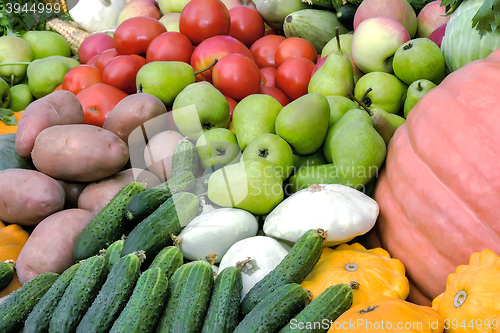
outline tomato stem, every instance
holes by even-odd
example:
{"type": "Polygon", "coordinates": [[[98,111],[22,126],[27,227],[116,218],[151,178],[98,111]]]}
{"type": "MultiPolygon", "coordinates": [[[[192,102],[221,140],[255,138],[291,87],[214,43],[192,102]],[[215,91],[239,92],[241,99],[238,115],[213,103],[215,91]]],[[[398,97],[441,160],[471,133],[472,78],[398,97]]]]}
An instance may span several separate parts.
{"type": "Polygon", "coordinates": [[[211,65],[210,65],[207,67],[201,70],[194,72],[194,74],[195,76],[208,70],[214,67],[218,61],[218,60],[219,59],[215,58],[211,65]]]}

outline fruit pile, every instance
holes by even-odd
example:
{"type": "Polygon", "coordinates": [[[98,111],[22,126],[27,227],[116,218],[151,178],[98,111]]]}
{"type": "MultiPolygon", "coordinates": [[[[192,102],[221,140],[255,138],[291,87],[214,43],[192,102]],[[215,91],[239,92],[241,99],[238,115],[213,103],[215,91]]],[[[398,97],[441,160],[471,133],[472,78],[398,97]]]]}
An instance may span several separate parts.
{"type": "MultiPolygon", "coordinates": [[[[0,36],[1,103],[0,120],[0,221],[0,241],[9,242],[0,264],[0,317],[0,331],[101,332],[143,331],[216,332],[342,332],[348,322],[390,323],[394,331],[402,322],[423,323],[422,332],[467,331],[480,328],[492,333],[498,326],[500,307],[493,304],[500,289],[487,283],[498,278],[498,231],[491,221],[498,209],[498,176],[494,156],[499,152],[495,132],[484,141],[477,131],[488,132],[500,118],[493,117],[499,97],[492,91],[499,83],[500,50],[495,47],[499,31],[482,25],[466,27],[486,36],[477,53],[468,53],[468,47],[449,48],[462,21],[453,19],[466,10],[437,1],[377,0],[349,1],[301,0],[192,0],[188,1],[112,0],[98,12],[108,18],[97,23],[90,8],[80,4],[68,9],[73,21],[91,32],[71,55],[72,43],[53,31],[28,31],[18,36],[0,36]],[[442,238],[447,226],[472,231],[477,220],[489,229],[467,239],[462,249],[444,254],[463,234],[442,238]],[[431,244],[430,256],[416,256],[418,244],[431,244]],[[449,112],[456,113],[448,128],[441,127],[449,112]],[[445,207],[470,208],[459,216],[445,207]],[[493,115],[487,125],[473,115],[493,115]],[[432,138],[439,138],[442,148],[432,147],[432,138]],[[446,150],[454,155],[448,163],[443,156],[446,150]],[[468,167],[466,176],[453,163],[468,167]],[[471,192],[481,201],[474,209],[471,192]],[[437,193],[425,193],[424,186],[432,186],[437,193]],[[446,177],[448,173],[458,180],[452,185],[446,177]],[[446,267],[431,269],[440,259],[446,267]],[[475,122],[474,132],[462,128],[475,122]],[[459,152],[460,143],[469,145],[459,152]]],[[[479,3],[476,16],[486,18],[479,3]]]]}

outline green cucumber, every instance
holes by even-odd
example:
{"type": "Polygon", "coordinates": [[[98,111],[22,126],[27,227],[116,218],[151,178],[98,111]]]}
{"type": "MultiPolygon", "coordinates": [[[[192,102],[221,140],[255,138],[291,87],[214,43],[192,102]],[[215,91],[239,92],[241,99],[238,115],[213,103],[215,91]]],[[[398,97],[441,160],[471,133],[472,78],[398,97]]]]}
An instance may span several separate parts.
{"type": "Polygon", "coordinates": [[[110,272],[114,266],[119,260],[121,257],[121,253],[123,248],[124,240],[125,239],[122,239],[118,240],[113,243],[106,249],[104,257],[106,262],[108,272],[109,271],[110,272]]]}
{"type": "Polygon", "coordinates": [[[262,279],[253,286],[245,296],[241,304],[241,310],[243,316],[247,315],[254,307],[273,291],[286,284],[293,283],[301,283],[304,279],[312,270],[320,258],[322,252],[325,235],[323,229],[311,229],[304,234],[294,245],[290,251],[276,267],[262,279]]]}
{"type": "Polygon", "coordinates": [[[128,204],[126,215],[127,219],[133,221],[141,221],[152,213],[163,203],[175,193],[184,192],[189,192],[194,188],[196,180],[192,172],[186,170],[172,177],[166,182],[160,185],[150,189],[148,189],[134,196],[128,204]]]}
{"type": "Polygon", "coordinates": [[[43,333],[48,332],[50,320],[57,305],[64,293],[70,282],[80,267],[81,263],[77,263],[65,270],[39,301],[30,313],[25,322],[23,333],[43,333]]]}
{"type": "Polygon", "coordinates": [[[242,276],[240,269],[234,266],[229,266],[222,270],[216,278],[208,309],[201,332],[204,333],[232,333],[238,324],[239,320],[239,313],[241,297],[241,292],[243,287],[242,276]]]}
{"type": "Polygon", "coordinates": [[[100,250],[107,248],[112,243],[121,238],[123,234],[127,233],[129,227],[125,216],[126,208],[132,197],[146,189],[145,184],[141,182],[133,182],[123,187],[99,213],[92,220],[82,231],[76,240],[73,252],[73,257],[76,262],[98,254],[100,250]]]}
{"type": "Polygon", "coordinates": [[[198,170],[198,153],[194,144],[186,138],[179,141],[176,145],[172,156],[171,169],[171,178],[176,176],[180,174],[185,171],[190,171],[194,175],[196,175],[198,170]]]}
{"type": "Polygon", "coordinates": [[[129,254],[136,251],[144,251],[147,258],[153,258],[166,246],[172,245],[172,235],[178,235],[182,230],[195,216],[198,212],[199,208],[199,200],[194,194],[186,192],[181,192],[174,195],[157,208],[154,212],[135,227],[128,236],[124,244],[122,252],[122,256],[129,254]]]}
{"type": "Polygon", "coordinates": [[[82,318],[90,307],[100,290],[105,281],[108,272],[106,268],[106,262],[103,256],[93,256],[82,262],[80,267],[71,281],[57,305],[54,311],[51,319],[49,323],[49,333],[66,333],[75,331],[82,318]]]}
{"type": "Polygon", "coordinates": [[[166,307],[156,332],[161,333],[173,332],[180,333],[196,333],[200,332],[208,308],[214,281],[214,276],[212,268],[213,261],[200,260],[185,264],[176,271],[169,282],[168,291],[168,299],[166,307]]]}
{"type": "Polygon", "coordinates": [[[152,267],[143,272],[139,278],[131,296],[123,310],[111,328],[110,333],[125,333],[148,332],[153,332],[158,319],[158,314],[163,311],[167,298],[167,294],[168,280],[165,274],[157,267],[152,267]]]}
{"type": "Polygon", "coordinates": [[[182,253],[178,247],[174,246],[167,246],[158,253],[150,265],[150,267],[157,267],[161,269],[169,280],[177,269],[182,266],[183,262],[183,257],[182,253]]]}
{"type": "Polygon", "coordinates": [[[353,293],[351,287],[346,284],[337,284],[326,289],[316,298],[309,304],[286,325],[278,333],[326,333],[333,322],[351,307],[353,298],[353,293]]]}
{"type": "Polygon", "coordinates": [[[0,291],[7,287],[13,279],[14,277],[15,269],[15,262],[11,260],[4,262],[0,262],[0,291]]]}
{"type": "Polygon", "coordinates": [[[42,297],[55,282],[58,278],[60,274],[52,273],[44,273],[33,278],[7,297],[0,305],[0,332],[4,333],[17,332],[23,327],[24,322],[30,313],[42,297]]]}
{"type": "Polygon", "coordinates": [[[284,326],[291,319],[305,307],[310,298],[310,293],[303,287],[299,284],[295,283],[290,283],[281,286],[275,290],[267,294],[258,305],[253,308],[238,325],[233,333],[247,333],[270,332],[276,332],[284,326]]]}
{"type": "Polygon", "coordinates": [[[133,253],[120,258],[108,275],[105,282],[91,306],[85,314],[76,329],[76,333],[104,333],[108,332],[124,307],[132,293],[138,278],[139,278],[142,255],[138,253],[133,253]]]}

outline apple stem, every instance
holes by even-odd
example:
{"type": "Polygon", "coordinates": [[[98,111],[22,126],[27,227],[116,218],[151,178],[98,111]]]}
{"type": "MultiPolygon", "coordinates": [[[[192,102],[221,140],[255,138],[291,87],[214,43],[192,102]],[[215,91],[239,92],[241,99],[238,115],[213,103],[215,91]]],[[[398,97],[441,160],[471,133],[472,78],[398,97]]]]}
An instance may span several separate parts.
{"type": "Polygon", "coordinates": [[[218,61],[218,60],[219,59],[215,58],[211,65],[210,65],[207,67],[198,71],[194,72],[194,74],[195,76],[208,70],[215,66],[218,61]]]}
{"type": "MultiPolygon", "coordinates": [[[[348,96],[353,100],[365,110],[366,110],[369,115],[372,116],[373,116],[373,112],[362,102],[360,101],[362,100],[357,99],[354,95],[349,92],[348,91],[348,96]]],[[[372,88],[368,88],[363,95],[364,96],[366,96],[371,90],[372,92],[372,88]]]]}
{"type": "Polygon", "coordinates": [[[421,85],[421,81],[418,81],[417,85],[417,89],[418,91],[422,91],[423,89],[421,85]]]}
{"type": "Polygon", "coordinates": [[[0,66],[4,66],[17,65],[28,65],[32,63],[33,62],[15,62],[11,63],[7,62],[8,63],[0,63],[0,66]]]}
{"type": "Polygon", "coordinates": [[[339,35],[339,28],[338,25],[335,29],[335,33],[338,47],[338,53],[341,55],[343,55],[341,48],[340,40],[339,35]]]}

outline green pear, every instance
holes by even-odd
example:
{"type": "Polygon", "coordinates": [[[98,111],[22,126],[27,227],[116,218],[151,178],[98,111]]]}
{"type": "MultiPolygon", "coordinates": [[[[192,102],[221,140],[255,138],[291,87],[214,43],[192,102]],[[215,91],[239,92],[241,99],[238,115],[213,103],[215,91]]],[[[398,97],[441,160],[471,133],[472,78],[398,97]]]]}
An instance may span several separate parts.
{"type": "Polygon", "coordinates": [[[180,13],[182,12],[183,8],[187,5],[190,0],[158,0],[159,7],[161,11],[162,14],[165,14],[173,12],[180,13]]]}
{"type": "MultiPolygon", "coordinates": [[[[19,37],[11,36],[2,36],[0,39],[0,64],[3,63],[31,62],[33,59],[33,53],[28,42],[19,37]]],[[[27,65],[7,65],[5,66],[0,66],[0,76],[6,78],[7,82],[11,84],[16,84],[22,81],[25,76],[27,68],[27,65]],[[11,79],[13,76],[13,82],[11,79]]]]}
{"type": "Polygon", "coordinates": [[[338,28],[336,28],[337,35],[336,38],[338,45],[338,52],[333,52],[329,54],[321,67],[314,73],[309,82],[308,87],[308,93],[320,93],[326,96],[334,95],[347,97],[349,93],[353,93],[355,84],[354,81],[353,67],[351,61],[347,55],[343,54],[338,33],[338,28]]]}
{"type": "Polygon", "coordinates": [[[282,177],[283,181],[289,177],[293,170],[294,163],[292,149],[288,143],[280,137],[274,134],[266,133],[258,136],[249,143],[242,156],[242,159],[264,158],[271,162],[282,177]]]}
{"type": "Polygon", "coordinates": [[[425,79],[421,79],[416,81],[409,85],[407,92],[407,96],[404,105],[404,117],[407,118],[409,112],[426,93],[437,86],[431,81],[425,79]]]}
{"type": "Polygon", "coordinates": [[[57,55],[53,55],[55,56],[51,56],[44,58],[45,60],[50,59],[55,59],[63,62],[67,64],[70,68],[71,69],[81,64],[80,63],[78,60],[71,58],[63,56],[57,55]]]}
{"type": "Polygon", "coordinates": [[[207,81],[203,81],[190,84],[179,93],[175,99],[172,108],[174,122],[180,132],[191,140],[196,141],[204,132],[214,128],[228,128],[229,124],[231,120],[229,104],[227,100],[222,93],[207,81]]]}
{"type": "Polygon", "coordinates": [[[337,130],[346,124],[352,122],[356,122],[361,121],[366,123],[372,126],[372,123],[369,114],[365,110],[357,109],[353,109],[349,111],[338,121],[329,129],[323,145],[323,153],[326,160],[330,163],[332,162],[330,143],[333,136],[337,130]]]}
{"type": "Polygon", "coordinates": [[[11,102],[9,108],[16,112],[24,110],[31,102],[33,102],[34,98],[29,88],[28,84],[18,84],[10,88],[11,94],[11,102]]]}
{"type": "Polygon", "coordinates": [[[232,120],[234,130],[241,150],[244,151],[249,143],[255,138],[261,134],[268,133],[275,134],[275,125],[276,119],[283,107],[276,99],[269,95],[261,94],[254,94],[246,97],[239,102],[234,109],[232,120]]]}
{"type": "Polygon", "coordinates": [[[233,207],[246,210],[255,215],[263,215],[271,212],[284,198],[282,177],[271,162],[263,158],[254,159],[246,159],[234,164],[228,165],[214,172],[209,178],[207,195],[210,201],[222,207],[233,207]]]}
{"type": "Polygon", "coordinates": [[[241,152],[237,142],[236,135],[230,130],[223,128],[214,128],[203,133],[198,139],[196,143],[196,147],[199,157],[204,169],[206,169],[216,164],[230,164],[238,161],[241,152]]]}
{"type": "MultiPolygon", "coordinates": [[[[351,45],[353,34],[346,34],[348,33],[339,35],[340,43],[341,48],[344,54],[351,54],[351,45]]],[[[339,48],[338,47],[338,43],[336,39],[336,37],[333,37],[323,48],[321,54],[321,58],[322,58],[332,53],[337,52],[338,52],[339,48]]]]}
{"type": "Polygon", "coordinates": [[[330,108],[327,100],[325,96],[319,93],[309,93],[287,104],[281,111],[276,118],[275,133],[290,144],[295,153],[302,155],[308,155],[317,151],[321,146],[324,140],[328,130],[328,124],[330,116],[330,108]]]}
{"type": "Polygon", "coordinates": [[[71,51],[70,46],[68,42],[63,36],[58,33],[50,31],[28,31],[22,35],[22,38],[28,42],[31,47],[33,54],[33,59],[40,59],[55,55],[58,55],[66,57],[71,57],[71,51]]]}
{"type": "Polygon", "coordinates": [[[5,80],[0,78],[0,108],[1,108],[5,109],[10,107],[9,106],[11,102],[11,93],[9,85],[5,80]]]}
{"type": "Polygon", "coordinates": [[[67,63],[54,57],[45,58],[33,61],[28,67],[27,72],[29,88],[35,98],[39,99],[53,92],[56,87],[61,84],[66,74],[71,68],[67,63]]]}
{"type": "Polygon", "coordinates": [[[387,146],[396,131],[401,125],[405,123],[405,118],[398,115],[389,113],[384,110],[379,108],[369,110],[370,118],[372,122],[373,127],[379,134],[383,139],[387,146]]]}
{"type": "Polygon", "coordinates": [[[406,97],[408,86],[400,80],[394,75],[383,72],[371,72],[362,76],[357,83],[354,90],[354,96],[358,99],[365,105],[370,108],[380,108],[390,113],[399,113],[403,108],[406,97]],[[365,93],[369,88],[373,89],[369,93],[365,94],[365,93]]]}
{"type": "Polygon", "coordinates": [[[350,110],[355,109],[359,106],[355,102],[346,97],[342,96],[326,96],[330,107],[330,112],[329,129],[346,114],[350,110]]]}
{"type": "Polygon", "coordinates": [[[336,131],[330,143],[332,163],[335,166],[338,178],[338,183],[344,185],[359,189],[363,188],[371,179],[377,176],[384,161],[386,156],[386,146],[384,140],[372,126],[362,121],[347,123],[336,131]]]}
{"type": "Polygon", "coordinates": [[[321,149],[310,155],[300,155],[294,154],[293,157],[294,167],[294,171],[295,173],[299,172],[300,169],[310,166],[327,164],[328,163],[324,156],[323,152],[321,149]]]}

